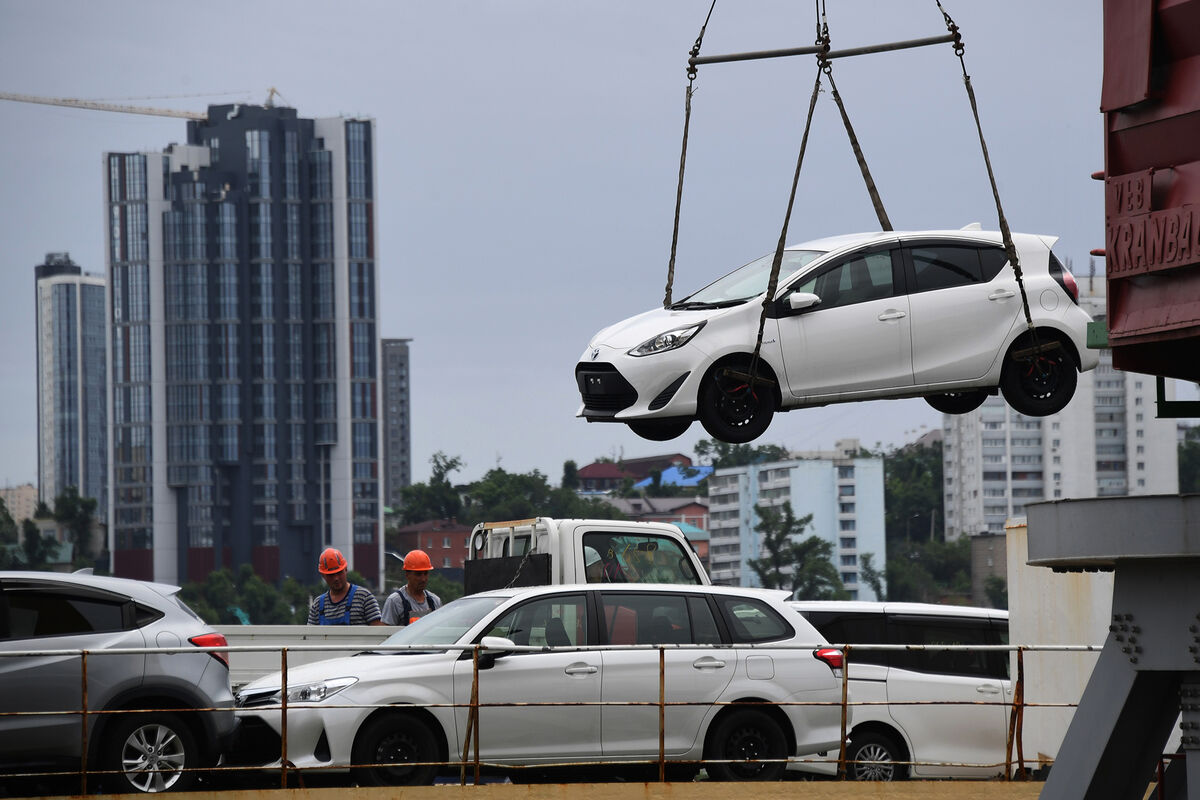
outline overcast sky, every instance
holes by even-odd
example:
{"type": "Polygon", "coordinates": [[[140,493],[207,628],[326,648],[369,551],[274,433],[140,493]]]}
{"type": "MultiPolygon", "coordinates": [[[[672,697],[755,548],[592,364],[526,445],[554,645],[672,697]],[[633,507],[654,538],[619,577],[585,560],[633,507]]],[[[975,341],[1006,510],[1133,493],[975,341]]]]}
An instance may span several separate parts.
{"type": "MultiPolygon", "coordinates": [[[[458,480],[475,480],[497,464],[513,473],[539,469],[557,484],[564,461],[679,451],[688,454],[705,432],[698,423],[673,443],[646,442],[619,426],[580,421],[572,367],[599,328],[661,303],[667,270],[682,126],[687,57],[710,0],[566,0],[317,2],[86,2],[0,0],[0,91],[203,111],[208,103],[263,102],[271,86],[304,117],[359,115],[375,118],[381,335],[412,338],[413,478],[427,480],[430,456],[439,450],[465,461],[458,480]]],[[[1101,91],[1101,3],[1096,0],[945,1],[959,23],[1007,218],[1015,231],[1059,235],[1057,251],[1086,283],[1090,248],[1104,246],[1103,186],[1088,176],[1103,167],[1101,91]]],[[[186,140],[184,120],[0,102],[0,408],[0,486],[37,480],[33,268],[49,252],[67,251],[87,272],[104,272],[102,153],[153,150],[186,140]]],[[[702,67],[696,83],[676,278],[676,297],[773,248],[780,231],[815,66],[805,57],[702,67]]],[[[838,61],[835,78],[895,228],[957,228],[975,221],[995,230],[996,214],[958,65],[949,45],[838,61]]],[[[788,241],[879,228],[833,103],[826,93],[818,104],[788,241]]],[[[839,405],[780,414],[758,443],[813,450],[856,436],[867,446],[902,444],[941,421],[921,400],[839,405]]],[[[704,54],[806,46],[815,36],[812,1],[719,0],[704,41],[704,54]]],[[[946,30],[934,0],[826,0],[834,48],[940,35],[946,30]]]]}

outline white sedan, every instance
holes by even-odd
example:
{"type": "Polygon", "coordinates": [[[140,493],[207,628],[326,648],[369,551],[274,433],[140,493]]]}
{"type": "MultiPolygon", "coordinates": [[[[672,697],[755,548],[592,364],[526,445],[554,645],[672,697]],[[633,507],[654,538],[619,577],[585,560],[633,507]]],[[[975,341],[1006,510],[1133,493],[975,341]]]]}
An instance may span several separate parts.
{"type": "Polygon", "coordinates": [[[583,402],[577,414],[591,422],[623,422],[645,439],[666,440],[681,435],[697,417],[711,436],[730,443],[750,442],[766,430],[774,412],[832,403],[921,396],[942,413],[967,414],[998,390],[1018,413],[1040,417],[1063,410],[1074,394],[1078,372],[1095,368],[1100,355],[1086,347],[1087,312],[1079,307],[1076,281],[1051,250],[1057,237],[1013,234],[1034,329],[1027,326],[1020,289],[997,232],[959,231],[886,232],[836,236],[795,245],[784,250],[777,290],[769,304],[759,360],[752,377],[751,363],[774,253],[763,256],[666,308],[654,309],[606,328],[593,336],[574,371],[583,402]]]}
{"type": "MultiPolygon", "coordinates": [[[[841,732],[841,657],[803,617],[785,605],[786,593],[724,587],[632,584],[535,587],[481,593],[455,600],[388,638],[383,644],[417,646],[420,651],[379,651],[307,664],[287,672],[287,760],[297,768],[352,769],[360,784],[430,784],[439,770],[436,762],[459,761],[467,732],[473,673],[472,650],[442,649],[445,645],[484,644],[479,666],[479,703],[479,708],[479,759],[490,764],[521,768],[588,762],[653,762],[659,758],[659,650],[651,648],[575,649],[603,645],[684,645],[665,649],[665,702],[665,726],[664,757],[675,762],[673,778],[696,773],[700,758],[717,760],[705,766],[711,779],[764,780],[780,777],[790,756],[837,751],[841,732]]],[[[239,762],[278,768],[282,751],[281,676],[277,673],[252,682],[237,693],[243,740],[234,755],[239,762]]],[[[511,771],[516,781],[537,772],[519,769],[511,771]]],[[[636,774],[631,764],[620,774],[636,774]]]]}

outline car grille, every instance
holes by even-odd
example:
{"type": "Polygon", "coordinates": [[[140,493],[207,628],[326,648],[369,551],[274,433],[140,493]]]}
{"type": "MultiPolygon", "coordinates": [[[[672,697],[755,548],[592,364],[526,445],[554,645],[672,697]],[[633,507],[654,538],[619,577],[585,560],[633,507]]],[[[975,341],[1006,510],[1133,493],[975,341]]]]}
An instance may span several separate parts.
{"type": "Polygon", "coordinates": [[[585,416],[607,417],[634,404],[637,399],[637,392],[612,364],[580,362],[576,368],[576,379],[585,409],[585,416]]]}
{"type": "Polygon", "coordinates": [[[276,688],[254,691],[242,691],[237,694],[237,708],[248,708],[269,705],[275,705],[279,704],[279,694],[280,690],[276,688]]]}

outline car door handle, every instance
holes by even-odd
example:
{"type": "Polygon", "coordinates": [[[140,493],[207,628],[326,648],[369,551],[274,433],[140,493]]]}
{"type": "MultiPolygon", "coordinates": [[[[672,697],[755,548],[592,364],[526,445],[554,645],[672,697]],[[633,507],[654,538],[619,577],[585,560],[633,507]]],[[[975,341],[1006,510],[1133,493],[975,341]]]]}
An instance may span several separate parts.
{"type": "Polygon", "coordinates": [[[878,320],[885,321],[902,318],[906,316],[906,312],[898,310],[890,310],[882,313],[878,316],[878,320]]]}
{"type": "Polygon", "coordinates": [[[693,664],[694,669],[707,670],[723,669],[726,665],[726,662],[710,657],[706,657],[695,660],[693,664]]]}
{"type": "Polygon", "coordinates": [[[593,665],[587,665],[575,664],[569,666],[564,669],[565,674],[571,675],[590,674],[596,673],[599,669],[593,665]]]}
{"type": "Polygon", "coordinates": [[[994,685],[985,685],[977,686],[976,692],[983,694],[1000,694],[1000,688],[994,685]]]}
{"type": "Polygon", "coordinates": [[[1016,296],[1014,292],[1010,290],[1001,289],[995,291],[988,295],[988,300],[996,300],[1007,299],[1016,296]]]}

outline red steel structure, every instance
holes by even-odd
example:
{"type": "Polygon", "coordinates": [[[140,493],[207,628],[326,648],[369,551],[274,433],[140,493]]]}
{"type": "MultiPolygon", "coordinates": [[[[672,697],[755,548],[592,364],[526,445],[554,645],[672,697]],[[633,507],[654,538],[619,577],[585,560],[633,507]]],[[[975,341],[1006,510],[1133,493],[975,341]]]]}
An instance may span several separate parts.
{"type": "Polygon", "coordinates": [[[1105,128],[1105,195],[1108,334],[1115,368],[1193,381],[1200,380],[1200,28],[1200,0],[1104,0],[1104,70],[1101,103],[1105,128]]]}

